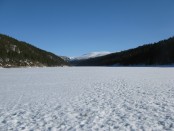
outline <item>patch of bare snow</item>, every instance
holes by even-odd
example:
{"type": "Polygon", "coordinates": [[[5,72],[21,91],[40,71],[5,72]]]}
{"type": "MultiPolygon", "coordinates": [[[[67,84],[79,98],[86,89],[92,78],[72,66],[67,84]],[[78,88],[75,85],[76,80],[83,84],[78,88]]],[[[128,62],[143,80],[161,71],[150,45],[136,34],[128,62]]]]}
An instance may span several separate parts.
{"type": "Polygon", "coordinates": [[[10,45],[11,50],[15,52],[16,51],[16,47],[18,46],[15,45],[10,45]]]}

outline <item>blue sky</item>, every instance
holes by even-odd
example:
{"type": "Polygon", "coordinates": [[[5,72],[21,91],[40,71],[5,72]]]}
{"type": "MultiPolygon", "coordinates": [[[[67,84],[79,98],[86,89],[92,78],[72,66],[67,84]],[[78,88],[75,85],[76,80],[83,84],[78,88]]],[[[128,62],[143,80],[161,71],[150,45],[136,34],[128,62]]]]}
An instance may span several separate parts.
{"type": "Polygon", "coordinates": [[[169,37],[174,36],[174,0],[0,0],[0,33],[6,34],[20,40],[25,41],[38,47],[54,53],[58,55],[71,56],[76,56],[95,51],[119,51],[135,47],[144,44],[158,41],[169,37]]]}

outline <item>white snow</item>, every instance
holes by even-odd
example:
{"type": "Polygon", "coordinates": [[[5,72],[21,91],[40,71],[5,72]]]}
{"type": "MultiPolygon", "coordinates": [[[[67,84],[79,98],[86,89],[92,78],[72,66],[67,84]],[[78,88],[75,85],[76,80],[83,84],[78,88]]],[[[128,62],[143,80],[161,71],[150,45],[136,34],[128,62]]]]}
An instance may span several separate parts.
{"type": "Polygon", "coordinates": [[[94,52],[88,53],[78,57],[70,57],[71,60],[79,60],[86,59],[93,58],[106,55],[113,53],[111,52],[104,51],[100,52],[94,52]]]}
{"type": "Polygon", "coordinates": [[[10,45],[11,50],[15,52],[17,47],[16,45],[10,45]]]}
{"type": "Polygon", "coordinates": [[[149,130],[174,130],[174,68],[154,67],[85,67],[77,68],[76,66],[71,68],[30,68],[2,69],[0,71],[0,131],[14,130],[17,131],[23,130],[27,131],[30,130],[46,131],[69,130],[149,130]]]}

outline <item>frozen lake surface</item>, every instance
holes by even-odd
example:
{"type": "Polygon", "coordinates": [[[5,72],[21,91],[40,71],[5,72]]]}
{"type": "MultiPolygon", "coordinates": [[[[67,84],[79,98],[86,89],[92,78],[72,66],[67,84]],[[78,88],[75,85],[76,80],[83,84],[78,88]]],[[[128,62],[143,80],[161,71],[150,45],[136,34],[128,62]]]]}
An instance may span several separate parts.
{"type": "Polygon", "coordinates": [[[73,67],[69,68],[38,68],[0,69],[0,131],[15,130],[15,131],[24,130],[39,131],[76,130],[174,130],[174,68],[144,67],[73,67]]]}

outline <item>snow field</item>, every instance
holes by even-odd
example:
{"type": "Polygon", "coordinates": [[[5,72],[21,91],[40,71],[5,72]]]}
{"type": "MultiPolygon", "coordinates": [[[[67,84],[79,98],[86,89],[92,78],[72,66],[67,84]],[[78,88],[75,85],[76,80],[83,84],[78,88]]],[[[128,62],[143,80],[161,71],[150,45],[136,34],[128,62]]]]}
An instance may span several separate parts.
{"type": "Polygon", "coordinates": [[[142,130],[174,130],[174,68],[144,67],[74,67],[70,68],[32,68],[10,69],[0,69],[0,131],[15,130],[33,131],[38,130],[48,131],[67,130],[142,130]]]}

